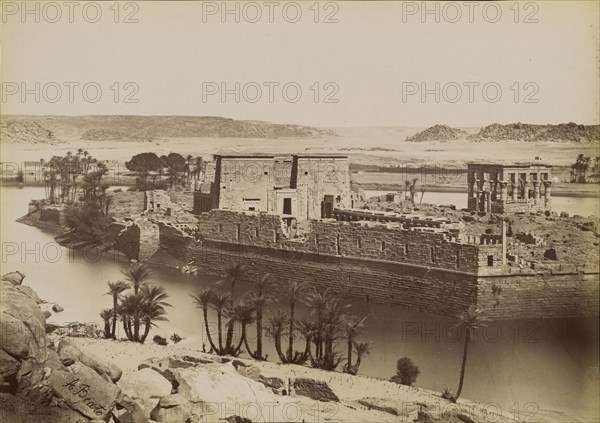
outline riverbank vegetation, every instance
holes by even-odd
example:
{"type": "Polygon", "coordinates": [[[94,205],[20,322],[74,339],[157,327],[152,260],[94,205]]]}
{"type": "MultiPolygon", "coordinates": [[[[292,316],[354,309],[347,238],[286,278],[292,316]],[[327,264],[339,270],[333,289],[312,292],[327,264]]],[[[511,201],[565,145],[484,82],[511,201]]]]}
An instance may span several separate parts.
{"type": "Polygon", "coordinates": [[[202,313],[204,323],[203,327],[210,346],[210,351],[219,355],[239,355],[245,351],[254,359],[267,361],[263,341],[266,335],[272,341],[279,360],[283,363],[298,364],[328,370],[334,370],[343,363],[342,372],[356,374],[364,357],[370,353],[371,345],[367,342],[357,342],[361,329],[365,326],[366,317],[360,318],[352,314],[341,295],[332,289],[319,290],[306,284],[288,280],[280,281],[265,273],[252,283],[248,292],[236,298],[235,290],[240,282],[248,280],[247,268],[233,263],[225,272],[223,280],[218,282],[217,286],[227,285],[229,289],[223,293],[212,287],[197,292],[192,298],[202,313]],[[251,324],[256,332],[255,346],[251,346],[246,331],[251,324]],[[298,308],[303,306],[310,310],[310,318],[298,319],[298,308]],[[209,312],[216,313],[216,324],[209,323],[209,312]],[[344,340],[346,352],[337,350],[338,342],[344,340]],[[268,313],[265,321],[266,306],[277,307],[268,313]],[[240,327],[238,340],[234,337],[236,327],[240,327]]]}
{"type": "MultiPolygon", "coordinates": [[[[239,356],[245,352],[252,358],[259,361],[268,361],[268,356],[264,351],[264,336],[272,342],[279,361],[284,364],[295,364],[328,371],[340,370],[344,373],[356,375],[364,358],[371,352],[372,344],[358,340],[367,324],[368,316],[360,317],[352,313],[349,304],[345,302],[340,293],[330,288],[320,290],[305,283],[288,280],[280,281],[268,274],[263,274],[250,284],[249,290],[236,297],[235,293],[240,284],[250,280],[247,267],[235,263],[230,265],[216,285],[199,291],[191,296],[197,308],[202,311],[202,327],[210,348],[209,352],[204,345],[202,351],[221,356],[239,356]],[[297,318],[299,307],[306,307],[308,317],[301,319],[297,318]],[[247,331],[252,325],[256,334],[253,346],[247,331]],[[209,314],[216,316],[216,322],[210,322],[209,314]],[[228,287],[224,292],[217,287],[228,287]]],[[[104,338],[117,339],[117,325],[119,320],[128,341],[145,343],[151,328],[158,322],[166,320],[167,294],[163,288],[149,283],[153,275],[147,265],[135,262],[123,272],[124,280],[109,282],[106,294],[112,298],[113,307],[99,312],[104,324],[104,338]]],[[[455,394],[447,388],[443,397],[455,403],[461,395],[464,382],[468,351],[474,330],[486,324],[482,310],[471,307],[458,317],[455,327],[465,333],[458,387],[455,394]]],[[[402,385],[412,386],[421,372],[418,367],[409,357],[404,356],[396,362],[396,374],[389,380],[402,385]]],[[[167,345],[166,339],[156,335],[153,339],[155,343],[167,345]]],[[[180,341],[181,337],[174,335],[170,339],[180,341]]]]}
{"type": "Polygon", "coordinates": [[[103,309],[100,314],[104,322],[104,337],[116,339],[117,330],[117,320],[121,320],[124,333],[129,341],[144,343],[148,337],[151,327],[155,326],[157,321],[166,321],[166,307],[172,306],[166,302],[168,295],[163,287],[148,283],[152,276],[148,267],[144,264],[134,263],[124,273],[125,281],[108,282],[108,290],[106,294],[111,296],[113,300],[113,309],[103,309]],[[124,295],[126,291],[134,291],[128,293],[124,295]]]}

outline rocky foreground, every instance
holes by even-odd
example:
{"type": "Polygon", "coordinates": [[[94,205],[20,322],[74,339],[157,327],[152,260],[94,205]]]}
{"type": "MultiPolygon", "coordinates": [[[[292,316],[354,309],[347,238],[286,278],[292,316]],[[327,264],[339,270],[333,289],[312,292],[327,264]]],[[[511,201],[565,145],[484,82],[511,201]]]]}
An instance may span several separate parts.
{"type": "Polygon", "coordinates": [[[322,421],[357,422],[361,421],[444,422],[514,422],[510,417],[495,414],[495,408],[476,403],[464,401],[454,404],[442,399],[439,393],[400,385],[377,379],[318,370],[300,366],[244,360],[201,353],[189,347],[149,345],[101,339],[81,331],[66,333],[44,322],[49,313],[40,309],[41,301],[32,289],[21,284],[25,276],[17,271],[2,276],[1,287],[0,414],[2,422],[109,422],[118,423],[155,422],[190,423],[195,422],[322,421]]]}

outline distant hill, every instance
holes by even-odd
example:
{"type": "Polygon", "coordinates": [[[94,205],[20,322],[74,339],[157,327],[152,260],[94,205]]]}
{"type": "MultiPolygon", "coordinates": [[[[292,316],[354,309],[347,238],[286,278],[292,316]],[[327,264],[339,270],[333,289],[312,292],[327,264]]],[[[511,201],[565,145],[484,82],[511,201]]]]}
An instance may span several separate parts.
{"type": "Polygon", "coordinates": [[[600,140],[600,125],[580,125],[572,123],[553,125],[536,125],[519,123],[504,125],[494,123],[483,128],[476,134],[469,136],[469,140],[476,141],[498,141],[511,140],[531,142],[591,142],[600,140]]]}
{"type": "Polygon", "coordinates": [[[0,139],[4,142],[10,143],[13,142],[39,143],[50,144],[54,144],[62,142],[55,136],[54,132],[43,127],[36,121],[18,120],[8,120],[2,119],[0,122],[0,139]]]}
{"type": "Polygon", "coordinates": [[[478,133],[470,135],[463,130],[450,127],[446,125],[434,125],[405,139],[410,142],[467,140],[476,142],[486,141],[556,142],[579,142],[583,143],[600,141],[600,125],[581,125],[572,123],[553,125],[540,125],[517,123],[504,125],[495,123],[480,129],[478,133]]]}
{"type": "Polygon", "coordinates": [[[110,141],[147,141],[163,137],[186,138],[190,137],[225,138],[269,138],[314,137],[336,134],[331,131],[307,126],[287,124],[276,124],[258,121],[246,121],[217,117],[195,116],[127,116],[121,115],[109,116],[2,116],[2,140],[8,142],[44,142],[43,131],[47,131],[57,138],[77,138],[85,140],[110,141]],[[4,127],[8,129],[5,137],[4,127]]]}
{"type": "Polygon", "coordinates": [[[469,134],[465,131],[460,129],[456,129],[446,125],[439,125],[439,124],[426,129],[411,136],[406,138],[406,141],[411,142],[438,141],[442,141],[465,140],[469,134]]]}

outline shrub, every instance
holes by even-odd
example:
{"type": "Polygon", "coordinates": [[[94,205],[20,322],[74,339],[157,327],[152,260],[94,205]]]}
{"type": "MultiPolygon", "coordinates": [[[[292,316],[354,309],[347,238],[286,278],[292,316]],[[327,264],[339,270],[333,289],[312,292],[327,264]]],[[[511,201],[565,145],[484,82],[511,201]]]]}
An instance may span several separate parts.
{"type": "Polygon", "coordinates": [[[397,361],[396,370],[396,374],[391,379],[391,381],[401,384],[405,385],[410,386],[415,382],[420,372],[419,368],[415,365],[411,359],[405,356],[401,358],[397,361]]]}
{"type": "Polygon", "coordinates": [[[445,388],[441,396],[442,398],[452,402],[455,403],[456,401],[456,399],[452,393],[448,388],[445,388]]]}

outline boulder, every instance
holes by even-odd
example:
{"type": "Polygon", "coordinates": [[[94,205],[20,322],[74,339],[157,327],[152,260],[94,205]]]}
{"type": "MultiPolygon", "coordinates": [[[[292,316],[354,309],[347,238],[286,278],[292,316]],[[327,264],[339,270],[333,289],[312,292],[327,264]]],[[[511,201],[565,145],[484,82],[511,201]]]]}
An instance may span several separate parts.
{"type": "Polygon", "coordinates": [[[138,365],[138,370],[149,368],[159,373],[172,383],[173,388],[177,388],[178,384],[173,375],[173,371],[172,369],[193,367],[199,364],[206,364],[213,363],[213,361],[198,358],[185,355],[183,356],[162,357],[158,358],[156,357],[145,360],[138,365]]]}
{"type": "Polygon", "coordinates": [[[89,422],[89,420],[73,410],[50,405],[51,406],[36,404],[28,398],[21,398],[4,393],[0,393],[0,421],[8,423],[36,423],[40,422],[49,423],[80,423],[89,422]]]}
{"type": "Polygon", "coordinates": [[[44,374],[44,364],[46,357],[45,319],[37,303],[37,296],[33,297],[26,290],[10,281],[2,280],[0,284],[0,351],[0,383],[4,391],[24,396],[28,395],[32,388],[42,381],[44,374]]]}
{"type": "Polygon", "coordinates": [[[15,285],[21,285],[25,277],[25,274],[19,271],[14,271],[16,272],[10,272],[3,275],[2,276],[2,280],[10,282],[15,285]]]}
{"type": "Polygon", "coordinates": [[[68,407],[80,413],[90,419],[98,419],[107,420],[114,407],[121,392],[119,387],[87,366],[80,362],[76,362],[65,370],[60,370],[52,371],[48,380],[53,388],[55,396],[63,400],[68,407]]]}
{"type": "Polygon", "coordinates": [[[51,317],[52,315],[52,313],[50,311],[46,310],[42,313],[44,317],[44,319],[47,319],[51,317]]]}
{"type": "Polygon", "coordinates": [[[231,410],[249,403],[262,404],[277,402],[277,397],[266,387],[260,383],[241,376],[232,365],[214,363],[190,368],[173,370],[173,375],[178,383],[178,393],[193,403],[214,403],[223,405],[224,409],[231,410]]]}
{"type": "Polygon", "coordinates": [[[152,411],[150,415],[151,419],[161,423],[180,422],[186,422],[192,415],[191,404],[186,398],[179,394],[171,394],[160,399],[160,400],[156,406],[152,411]]]}
{"type": "Polygon", "coordinates": [[[107,375],[113,382],[117,382],[121,378],[122,370],[117,366],[107,362],[92,354],[81,350],[71,342],[69,340],[62,338],[58,347],[58,353],[61,361],[65,366],[69,366],[76,362],[80,362],[91,368],[101,375],[107,375]]]}
{"type": "Polygon", "coordinates": [[[173,387],[170,381],[157,372],[149,368],[144,368],[121,379],[118,384],[124,392],[128,394],[133,399],[138,401],[144,408],[148,417],[157,404],[160,398],[171,394],[173,387]]]}
{"type": "Polygon", "coordinates": [[[64,308],[61,306],[57,304],[54,304],[52,308],[52,310],[56,313],[64,311],[64,308]]]}
{"type": "Polygon", "coordinates": [[[115,411],[112,413],[116,416],[119,423],[148,423],[148,413],[142,404],[125,392],[122,392],[117,401],[116,410],[122,409],[122,412],[115,411]]]}
{"type": "Polygon", "coordinates": [[[294,393],[297,395],[305,396],[317,401],[322,401],[329,402],[327,401],[339,402],[339,398],[337,396],[325,382],[307,378],[296,378],[293,382],[294,393]]]}

